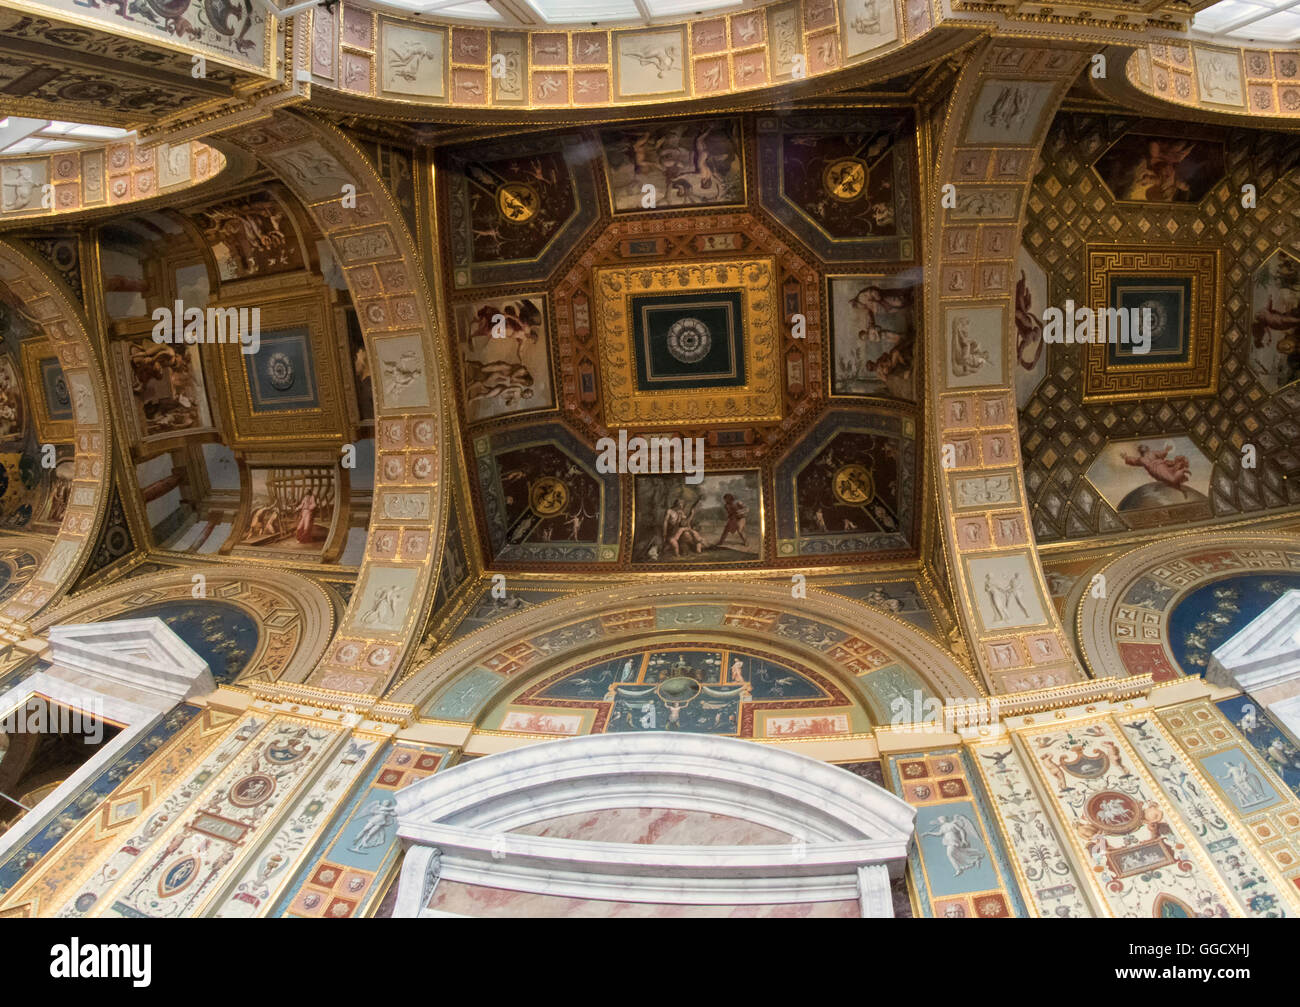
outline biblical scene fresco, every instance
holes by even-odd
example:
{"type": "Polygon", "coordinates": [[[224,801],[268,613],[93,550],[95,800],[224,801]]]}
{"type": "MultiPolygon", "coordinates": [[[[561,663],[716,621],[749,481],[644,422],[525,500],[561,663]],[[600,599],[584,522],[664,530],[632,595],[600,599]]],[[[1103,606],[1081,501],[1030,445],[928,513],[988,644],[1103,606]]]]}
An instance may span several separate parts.
{"type": "Polygon", "coordinates": [[[239,541],[239,546],[261,550],[319,555],[330,537],[339,514],[337,473],[333,468],[325,466],[291,468],[290,467],[250,467],[248,471],[248,517],[239,541]]]}
{"type": "Polygon", "coordinates": [[[756,472],[706,474],[700,483],[692,485],[683,476],[639,476],[635,483],[636,534],[633,543],[633,562],[670,565],[684,559],[697,563],[733,563],[761,559],[763,538],[761,493],[756,472]]]}
{"type": "Polygon", "coordinates": [[[142,437],[158,437],[209,429],[212,421],[199,348],[195,345],[176,345],[155,342],[149,337],[120,342],[115,345],[123,376],[129,383],[135,421],[142,437]]]}
{"type": "Polygon", "coordinates": [[[835,395],[884,396],[915,401],[918,348],[918,286],[907,278],[857,276],[831,278],[828,290],[832,354],[831,391],[835,395]]]}
{"type": "Polygon", "coordinates": [[[1252,308],[1250,354],[1251,365],[1264,385],[1273,392],[1295,381],[1300,372],[1300,261],[1284,250],[1278,250],[1255,273],[1252,289],[1252,308]]]}
{"type": "Polygon", "coordinates": [[[1108,443],[1087,473],[1089,479],[1123,521],[1135,528],[1152,527],[1173,520],[1186,520],[1209,514],[1209,495],[1212,463],[1187,436],[1176,435],[1108,443]]]}
{"type": "Polygon", "coordinates": [[[296,225],[285,206],[269,192],[260,192],[237,200],[212,205],[194,212],[193,217],[216,263],[220,280],[229,281],[256,275],[293,271],[304,267],[304,256],[296,225]]]}
{"type": "Polygon", "coordinates": [[[463,388],[466,416],[473,422],[509,415],[551,409],[554,404],[549,353],[549,333],[544,295],[499,301],[473,302],[458,306],[457,319],[461,342],[463,388]]]}

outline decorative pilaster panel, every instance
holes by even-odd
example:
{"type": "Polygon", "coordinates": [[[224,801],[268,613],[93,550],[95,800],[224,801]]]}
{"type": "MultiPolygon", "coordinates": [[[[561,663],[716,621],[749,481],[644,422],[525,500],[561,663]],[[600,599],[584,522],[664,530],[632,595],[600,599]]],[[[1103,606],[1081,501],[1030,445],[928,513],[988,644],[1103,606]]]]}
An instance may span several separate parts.
{"type": "Polygon", "coordinates": [[[159,841],[162,847],[158,856],[142,861],[96,909],[94,916],[167,919],[205,915],[221,890],[220,883],[249,861],[255,833],[309,786],[319,766],[334,754],[345,728],[293,716],[280,716],[208,786],[193,813],[171,821],[159,841]]]}
{"type": "Polygon", "coordinates": [[[1222,917],[1243,915],[1195,838],[1114,722],[1103,714],[1041,728],[1026,728],[1016,734],[1024,759],[1033,765],[1054,805],[1054,812],[1068,833],[1075,860],[1089,866],[1088,878],[1097,904],[1106,906],[1114,916],[1127,918],[1222,917]]]}
{"type": "Polygon", "coordinates": [[[974,763],[991,798],[993,812],[1009,846],[1016,875],[1031,913],[1041,917],[1070,918],[1092,917],[1096,915],[1056,828],[1035,791],[1035,779],[1022,761],[1020,754],[1008,737],[968,745],[974,763]]]}
{"type": "Polygon", "coordinates": [[[99,857],[100,850],[92,843],[91,855],[95,855],[94,870],[82,873],[79,885],[64,889],[72,895],[54,914],[62,918],[80,918],[90,913],[128,872],[153,858],[166,827],[188,811],[208,784],[267,724],[269,717],[264,714],[247,714],[232,728],[226,724],[222,742],[191,771],[189,759],[168,760],[158,767],[160,776],[176,776],[175,787],[160,801],[155,801],[153,792],[146,790],[139,796],[129,792],[106,806],[110,822],[115,809],[125,806],[129,808],[130,832],[112,830],[111,837],[124,836],[119,847],[104,857],[99,857]]]}
{"type": "Polygon", "coordinates": [[[928,917],[969,918],[1023,917],[1029,915],[1017,889],[1014,875],[983,792],[963,752],[957,749],[887,757],[887,769],[891,788],[917,810],[914,841],[909,851],[908,865],[919,915],[928,917]]]}
{"type": "MultiPolygon", "coordinates": [[[[1244,833],[1248,832],[1207,785],[1204,777],[1182,757],[1148,710],[1115,717],[1129,741],[1170,802],[1176,807],[1192,837],[1198,842],[1246,917],[1276,918],[1295,914],[1298,908],[1294,886],[1268,869],[1267,859],[1256,854],[1244,833]]],[[[1216,768],[1221,774],[1225,764],[1238,783],[1229,783],[1235,792],[1238,787],[1261,799],[1270,788],[1229,756],[1227,760],[1217,759],[1201,764],[1201,770],[1216,768]]]]}
{"type": "Polygon", "coordinates": [[[1275,770],[1296,773],[1294,748],[1288,756],[1280,735],[1246,696],[1216,705],[1208,700],[1197,700],[1158,712],[1159,721],[1188,755],[1221,803],[1230,808],[1234,819],[1242,824],[1248,844],[1260,852],[1261,859],[1294,887],[1300,887],[1300,802],[1275,770]],[[1256,740],[1265,747],[1262,752],[1255,749],[1256,740]],[[1223,714],[1228,711],[1236,718],[1231,721],[1223,714]]]}
{"type": "Polygon", "coordinates": [[[384,747],[384,738],[355,736],[346,740],[287,816],[279,820],[277,831],[256,855],[244,856],[244,870],[212,903],[215,908],[207,914],[219,917],[251,917],[270,906],[273,900],[289,883],[294,865],[302,861],[362,773],[384,747]]]}
{"type": "Polygon", "coordinates": [[[959,78],[943,122],[929,193],[939,204],[930,232],[932,267],[927,277],[930,449],[939,461],[938,486],[941,522],[957,610],[976,664],[994,694],[1058,686],[1085,679],[1047,592],[1032,534],[1019,451],[1014,370],[1020,357],[1015,320],[1016,263],[1027,195],[1041,144],[1061,97],[1076,78],[1087,53],[1064,44],[1022,46],[996,41],[973,51],[959,78]]]}
{"type": "Polygon", "coordinates": [[[226,733],[233,715],[181,704],[87,786],[86,790],[37,834],[0,865],[0,915],[48,916],[70,889],[108,849],[115,838],[127,832],[178,775],[192,765],[226,733]],[[97,795],[95,803],[87,795],[97,795]]]}
{"type": "Polygon", "coordinates": [[[350,918],[369,916],[386,889],[386,884],[402,854],[402,845],[397,837],[395,792],[447,766],[450,752],[446,748],[401,743],[393,745],[341,812],[340,818],[329,834],[323,851],[302,869],[271,915],[317,918],[350,918]]]}

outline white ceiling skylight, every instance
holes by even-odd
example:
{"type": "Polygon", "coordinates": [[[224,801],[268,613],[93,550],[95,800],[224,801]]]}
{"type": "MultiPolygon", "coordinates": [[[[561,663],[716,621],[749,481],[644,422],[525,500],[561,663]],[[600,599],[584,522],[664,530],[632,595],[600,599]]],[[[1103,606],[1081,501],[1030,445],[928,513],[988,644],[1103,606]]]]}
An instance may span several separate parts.
{"type": "Polygon", "coordinates": [[[1197,30],[1214,34],[1236,42],[1252,40],[1274,43],[1289,43],[1300,41],[1300,0],[1221,0],[1195,14],[1192,27],[1197,30]]]}
{"type": "Polygon", "coordinates": [[[718,10],[740,8],[743,4],[737,0],[490,0],[380,0],[384,5],[440,19],[533,25],[627,24],[631,25],[686,18],[718,10]]]}
{"type": "Polygon", "coordinates": [[[130,131],[112,127],[11,116],[0,119],[0,155],[43,154],[122,139],[132,135],[130,131]]]}

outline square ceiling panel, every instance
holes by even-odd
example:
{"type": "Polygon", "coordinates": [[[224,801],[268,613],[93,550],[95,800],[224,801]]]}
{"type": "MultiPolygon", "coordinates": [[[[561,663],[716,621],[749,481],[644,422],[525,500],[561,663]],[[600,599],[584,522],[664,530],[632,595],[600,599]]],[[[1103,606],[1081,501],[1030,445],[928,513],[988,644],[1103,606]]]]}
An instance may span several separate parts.
{"type": "Polygon", "coordinates": [[[782,340],[774,264],[769,258],[645,267],[616,267],[595,269],[595,315],[600,351],[601,382],[605,392],[604,417],[607,426],[662,426],[701,421],[748,422],[779,419],[782,413],[779,350],[782,340]]]}

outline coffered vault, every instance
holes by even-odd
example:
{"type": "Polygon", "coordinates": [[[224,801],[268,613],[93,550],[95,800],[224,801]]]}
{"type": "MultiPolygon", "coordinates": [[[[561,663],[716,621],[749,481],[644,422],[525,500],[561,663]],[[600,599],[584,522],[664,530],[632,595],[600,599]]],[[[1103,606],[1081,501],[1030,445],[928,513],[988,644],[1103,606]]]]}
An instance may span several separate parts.
{"type": "Polygon", "coordinates": [[[1288,682],[1231,679],[1229,640],[1300,584],[1296,530],[1300,280],[1295,234],[1300,57],[1280,12],[1225,21],[1216,3],[1014,4],[806,0],[683,11],[654,1],[595,9],[502,0],[417,10],[342,1],[276,16],[267,4],[0,1],[0,273],[0,693],[18,705],[95,702],[133,656],[185,647],[195,687],[166,707],[132,700],[128,734],[39,780],[31,744],[5,770],[33,800],[0,843],[0,914],[372,916],[390,894],[406,916],[490,906],[497,818],[466,823],[461,785],[516,771],[521,790],[499,797],[520,857],[508,876],[511,906],[591,911],[621,876],[623,903],[736,909],[818,915],[1276,915],[1293,910],[1300,867],[1300,755],[1267,709],[1291,710],[1288,682]],[[798,815],[777,792],[803,765],[791,752],[846,766],[860,781],[816,769],[817,787],[868,802],[889,827],[836,820],[816,836],[817,871],[776,871],[770,859],[798,815]],[[1093,310],[1141,304],[1160,318],[1151,360],[1098,346],[1047,345],[1045,312],[1074,301],[1093,310]],[[583,792],[584,757],[682,777],[641,804],[602,776],[583,792]],[[686,839],[651,881],[627,881],[639,838],[664,831],[686,839]],[[711,761],[749,750],[770,791],[744,815],[743,788],[711,761]],[[717,875],[735,862],[766,882],[743,898],[717,875]],[[1222,825],[1211,837],[1189,824],[1202,797],[1222,825]],[[1199,789],[1191,798],[1156,771],[1176,762],[1199,789]],[[547,858],[597,879],[551,884],[547,858]],[[575,786],[546,816],[518,808],[575,786]],[[669,898],[673,869],[703,881],[669,898]],[[672,761],[670,732],[698,735],[672,761]],[[233,338],[183,339],[221,323],[233,338]],[[628,463],[639,444],[664,465],[628,463]],[[1176,869],[1167,891],[1142,874],[1176,869]],[[201,861],[212,885],[188,885],[201,861]]]}

